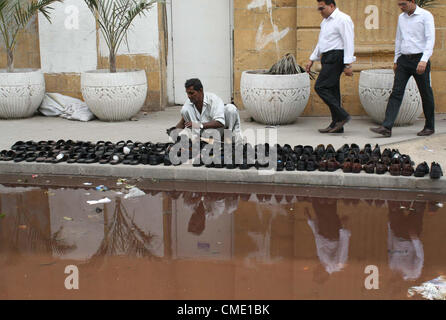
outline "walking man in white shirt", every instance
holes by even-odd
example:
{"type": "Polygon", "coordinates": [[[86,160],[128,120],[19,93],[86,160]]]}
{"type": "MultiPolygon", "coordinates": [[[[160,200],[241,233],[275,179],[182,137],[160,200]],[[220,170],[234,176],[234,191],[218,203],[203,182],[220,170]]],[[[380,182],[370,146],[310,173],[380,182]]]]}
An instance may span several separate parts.
{"type": "Polygon", "coordinates": [[[318,129],[322,133],[344,133],[343,127],[351,118],[349,114],[344,110],[341,104],[340,83],[340,77],[343,72],[347,76],[353,76],[352,63],[356,61],[354,54],[354,25],[352,20],[349,16],[338,9],[334,0],[317,0],[318,4],[318,9],[324,19],[321,24],[321,29],[317,45],[306,66],[306,72],[310,71],[314,61],[321,60],[322,68],[315,85],[315,90],[321,98],[328,106],[331,113],[332,121],[328,127],[324,129],[318,129]]]}
{"type": "Polygon", "coordinates": [[[388,103],[386,111],[385,119],[381,126],[376,128],[370,128],[370,130],[386,137],[390,137],[392,132],[392,128],[397,117],[402,101],[407,83],[410,77],[413,76],[417,84],[422,100],[423,109],[425,117],[425,128],[416,135],[421,136],[427,136],[432,135],[435,131],[435,110],[434,97],[430,81],[430,73],[431,65],[429,60],[433,52],[435,41],[435,28],[433,15],[428,11],[417,6],[414,0],[397,0],[398,4],[402,12],[399,17],[395,45],[395,51],[394,66],[395,76],[393,90],[388,103]]]}

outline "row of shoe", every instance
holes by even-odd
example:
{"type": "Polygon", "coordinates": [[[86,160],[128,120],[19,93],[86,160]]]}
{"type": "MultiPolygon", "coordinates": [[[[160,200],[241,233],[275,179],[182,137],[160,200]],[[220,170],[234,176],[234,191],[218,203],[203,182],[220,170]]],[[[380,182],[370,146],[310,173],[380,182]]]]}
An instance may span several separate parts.
{"type": "MultiPolygon", "coordinates": [[[[341,168],[346,173],[359,173],[363,170],[367,173],[385,174],[387,172],[394,176],[410,176],[423,177],[428,174],[433,179],[438,179],[443,175],[440,164],[433,162],[429,168],[426,162],[420,164],[414,170],[414,163],[408,155],[401,154],[397,149],[384,149],[382,153],[378,144],[372,149],[371,144],[366,144],[362,149],[356,144],[345,144],[337,150],[330,144],[325,147],[322,143],[315,148],[309,145],[297,145],[292,148],[288,143],[282,146],[278,144],[271,146],[267,143],[253,146],[248,143],[237,145],[233,143],[213,145],[201,142],[198,154],[193,154],[192,141],[189,140],[189,146],[177,148],[177,156],[182,159],[183,151],[188,153],[187,160],[192,159],[193,166],[197,167],[201,166],[232,169],[237,168],[244,170],[254,167],[258,169],[263,168],[274,168],[278,171],[324,171],[333,172],[341,168]],[[268,162],[275,153],[278,162],[272,165],[268,162]],[[229,147],[229,157],[225,158],[225,151],[229,147]],[[213,151],[217,149],[219,153],[214,156],[213,151]],[[242,159],[236,159],[236,155],[241,155],[242,159]],[[205,148],[209,148],[209,152],[203,152],[205,148]]],[[[99,141],[95,143],[82,141],[64,140],[53,141],[18,141],[8,150],[0,151],[0,161],[57,163],[62,162],[73,163],[128,164],[132,165],[143,164],[156,165],[163,164],[167,166],[172,165],[169,155],[171,149],[176,144],[168,143],[134,142],[130,140],[113,143],[109,141],[99,141]]],[[[179,165],[182,161],[174,163],[179,165]]]]}
{"type": "Polygon", "coordinates": [[[82,141],[64,140],[54,141],[53,140],[36,142],[30,141],[25,142],[21,141],[16,142],[11,148],[11,150],[2,150],[0,153],[0,161],[58,163],[62,162],[73,163],[83,163],[88,164],[95,163],[116,165],[120,163],[133,165],[142,164],[159,164],[164,162],[165,153],[170,144],[166,143],[134,142],[130,140],[124,141],[120,141],[116,144],[108,141],[99,141],[95,143],[82,141]]]}

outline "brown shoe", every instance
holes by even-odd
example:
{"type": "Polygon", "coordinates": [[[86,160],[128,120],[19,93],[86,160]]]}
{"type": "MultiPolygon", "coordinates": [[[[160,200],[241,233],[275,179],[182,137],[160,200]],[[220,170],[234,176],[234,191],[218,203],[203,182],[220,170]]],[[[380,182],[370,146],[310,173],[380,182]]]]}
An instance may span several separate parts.
{"type": "Polygon", "coordinates": [[[327,171],[327,162],[328,164],[327,160],[321,160],[319,163],[319,171],[327,171]]]}
{"type": "Polygon", "coordinates": [[[332,172],[333,172],[337,170],[341,167],[340,163],[333,158],[329,160],[327,166],[327,171],[332,172]]]}
{"type": "Polygon", "coordinates": [[[386,173],[388,169],[387,165],[380,161],[376,164],[376,174],[384,174],[386,173]]]}
{"type": "Polygon", "coordinates": [[[352,173],[360,173],[362,169],[362,166],[359,159],[357,158],[356,158],[353,163],[352,168],[352,173]]]}
{"type": "Polygon", "coordinates": [[[370,161],[362,167],[364,168],[364,169],[366,173],[373,174],[375,172],[375,168],[376,166],[374,161],[370,161]]]}
{"type": "Polygon", "coordinates": [[[339,133],[340,130],[343,130],[344,125],[350,121],[351,119],[351,117],[349,115],[347,118],[341,121],[335,123],[334,127],[330,130],[329,129],[328,133],[339,133]]]}
{"type": "Polygon", "coordinates": [[[350,159],[349,159],[345,160],[345,161],[343,165],[343,172],[346,173],[351,173],[352,171],[352,163],[350,159]]]}
{"type": "Polygon", "coordinates": [[[435,133],[435,130],[426,128],[423,129],[423,130],[417,133],[417,136],[429,136],[435,133]]]}
{"type": "Polygon", "coordinates": [[[382,126],[378,127],[376,127],[370,128],[370,131],[380,134],[386,137],[391,137],[391,130],[388,129],[382,126]]]}
{"type": "Polygon", "coordinates": [[[402,165],[401,175],[406,176],[411,176],[413,175],[415,170],[410,162],[411,161],[406,161],[408,162],[404,162],[402,165]]]}
{"type": "Polygon", "coordinates": [[[319,129],[317,130],[321,133],[327,133],[334,127],[328,126],[327,128],[323,129],[319,129]]]}
{"type": "Polygon", "coordinates": [[[401,174],[401,167],[400,160],[398,159],[393,159],[389,168],[389,171],[392,176],[400,176],[401,174]]]}

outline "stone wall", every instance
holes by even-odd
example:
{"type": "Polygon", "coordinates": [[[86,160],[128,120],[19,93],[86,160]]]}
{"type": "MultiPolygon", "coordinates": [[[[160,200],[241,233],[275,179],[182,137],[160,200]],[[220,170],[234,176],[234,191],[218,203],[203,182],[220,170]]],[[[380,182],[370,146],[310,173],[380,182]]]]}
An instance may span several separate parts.
{"type": "Polygon", "coordinates": [[[268,69],[281,57],[288,52],[296,55],[296,0],[234,0],[234,99],[235,103],[239,108],[243,108],[240,92],[240,81],[242,72],[246,70],[259,69],[268,69]]]}
{"type": "MultiPolygon", "coordinates": [[[[360,71],[366,69],[389,68],[393,67],[394,49],[394,40],[398,17],[401,12],[397,6],[397,1],[381,0],[340,0],[336,2],[340,9],[351,16],[355,24],[355,48],[357,61],[354,65],[354,74],[353,78],[342,77],[341,84],[342,101],[346,110],[353,115],[366,115],[359,99],[358,90],[360,71]],[[366,18],[373,14],[374,9],[378,9],[379,21],[370,21],[371,18],[366,18]]],[[[436,43],[433,55],[431,59],[432,65],[432,80],[436,103],[436,112],[446,112],[446,88],[440,84],[446,76],[446,50],[445,45],[446,19],[446,0],[438,0],[435,8],[428,8],[434,15],[436,26],[436,43]]],[[[316,0],[297,0],[297,62],[303,65],[308,61],[310,55],[316,44],[322,18],[316,8],[316,0]]],[[[310,100],[304,114],[315,116],[329,115],[329,110],[312,88],[310,100]]],[[[320,69],[320,64],[316,63],[315,70],[320,69]]]]}
{"type": "MultiPolygon", "coordinates": [[[[268,68],[287,52],[295,54],[297,62],[304,67],[317,42],[322,18],[320,14],[316,9],[317,5],[316,0],[234,0],[234,100],[239,108],[243,108],[240,92],[240,83],[241,73],[246,70],[268,68]]],[[[393,64],[394,50],[394,40],[398,16],[400,12],[396,1],[386,0],[338,0],[337,4],[340,9],[351,16],[355,24],[355,40],[357,61],[354,65],[354,74],[353,78],[342,77],[341,84],[342,100],[345,108],[353,115],[366,115],[359,99],[358,90],[360,71],[366,69],[391,68],[393,64]]],[[[446,22],[446,0],[437,0],[436,6],[428,9],[434,14],[437,31],[434,54],[431,59],[432,63],[432,80],[436,103],[436,112],[446,112],[446,88],[440,85],[442,80],[446,78],[446,49],[445,44],[446,22]]],[[[312,88],[310,100],[303,114],[305,116],[322,116],[329,115],[329,110],[312,88]]],[[[320,70],[320,64],[316,62],[314,70],[320,70]]]]}

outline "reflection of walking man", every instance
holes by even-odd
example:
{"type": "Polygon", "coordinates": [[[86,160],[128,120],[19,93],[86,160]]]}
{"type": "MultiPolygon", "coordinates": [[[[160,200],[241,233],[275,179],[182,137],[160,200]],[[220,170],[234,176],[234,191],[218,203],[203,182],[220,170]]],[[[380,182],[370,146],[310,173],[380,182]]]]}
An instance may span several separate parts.
{"type": "Polygon", "coordinates": [[[425,202],[414,201],[410,208],[408,213],[402,210],[400,202],[392,201],[388,201],[389,212],[388,235],[388,247],[389,265],[391,269],[401,274],[404,280],[415,280],[419,278],[422,271],[424,260],[424,254],[423,245],[420,239],[422,228],[423,217],[425,206],[425,202]]]}
{"type": "Polygon", "coordinates": [[[395,51],[394,66],[395,76],[392,93],[389,99],[387,107],[384,121],[380,127],[372,128],[369,130],[390,138],[392,129],[399,112],[407,83],[410,77],[413,76],[417,84],[422,100],[423,109],[425,117],[425,125],[423,130],[418,133],[418,136],[428,136],[433,134],[435,129],[435,113],[434,98],[430,80],[430,73],[431,65],[429,60],[433,52],[435,41],[435,31],[434,18],[430,12],[421,8],[416,5],[415,0],[398,0],[398,4],[403,13],[399,15],[395,46],[395,51]]]}
{"type": "Polygon", "coordinates": [[[332,121],[327,128],[318,130],[322,133],[340,133],[344,132],[343,126],[350,120],[350,116],[343,108],[341,104],[340,83],[340,78],[343,71],[348,77],[353,75],[351,64],[357,59],[354,56],[354,25],[352,20],[349,16],[338,9],[334,0],[318,0],[318,9],[324,19],[321,24],[321,28],[318,43],[306,66],[306,71],[310,72],[313,62],[317,60],[321,60],[322,68],[315,85],[315,90],[321,98],[328,106],[331,113],[332,121]]]}
{"type": "Polygon", "coordinates": [[[340,271],[344,268],[348,258],[349,241],[351,232],[343,227],[343,223],[339,218],[337,211],[337,204],[336,200],[330,199],[322,199],[314,198],[312,203],[316,218],[312,219],[308,209],[305,207],[305,214],[308,220],[307,222],[313,232],[317,250],[317,254],[321,263],[328,274],[340,271]]]}

